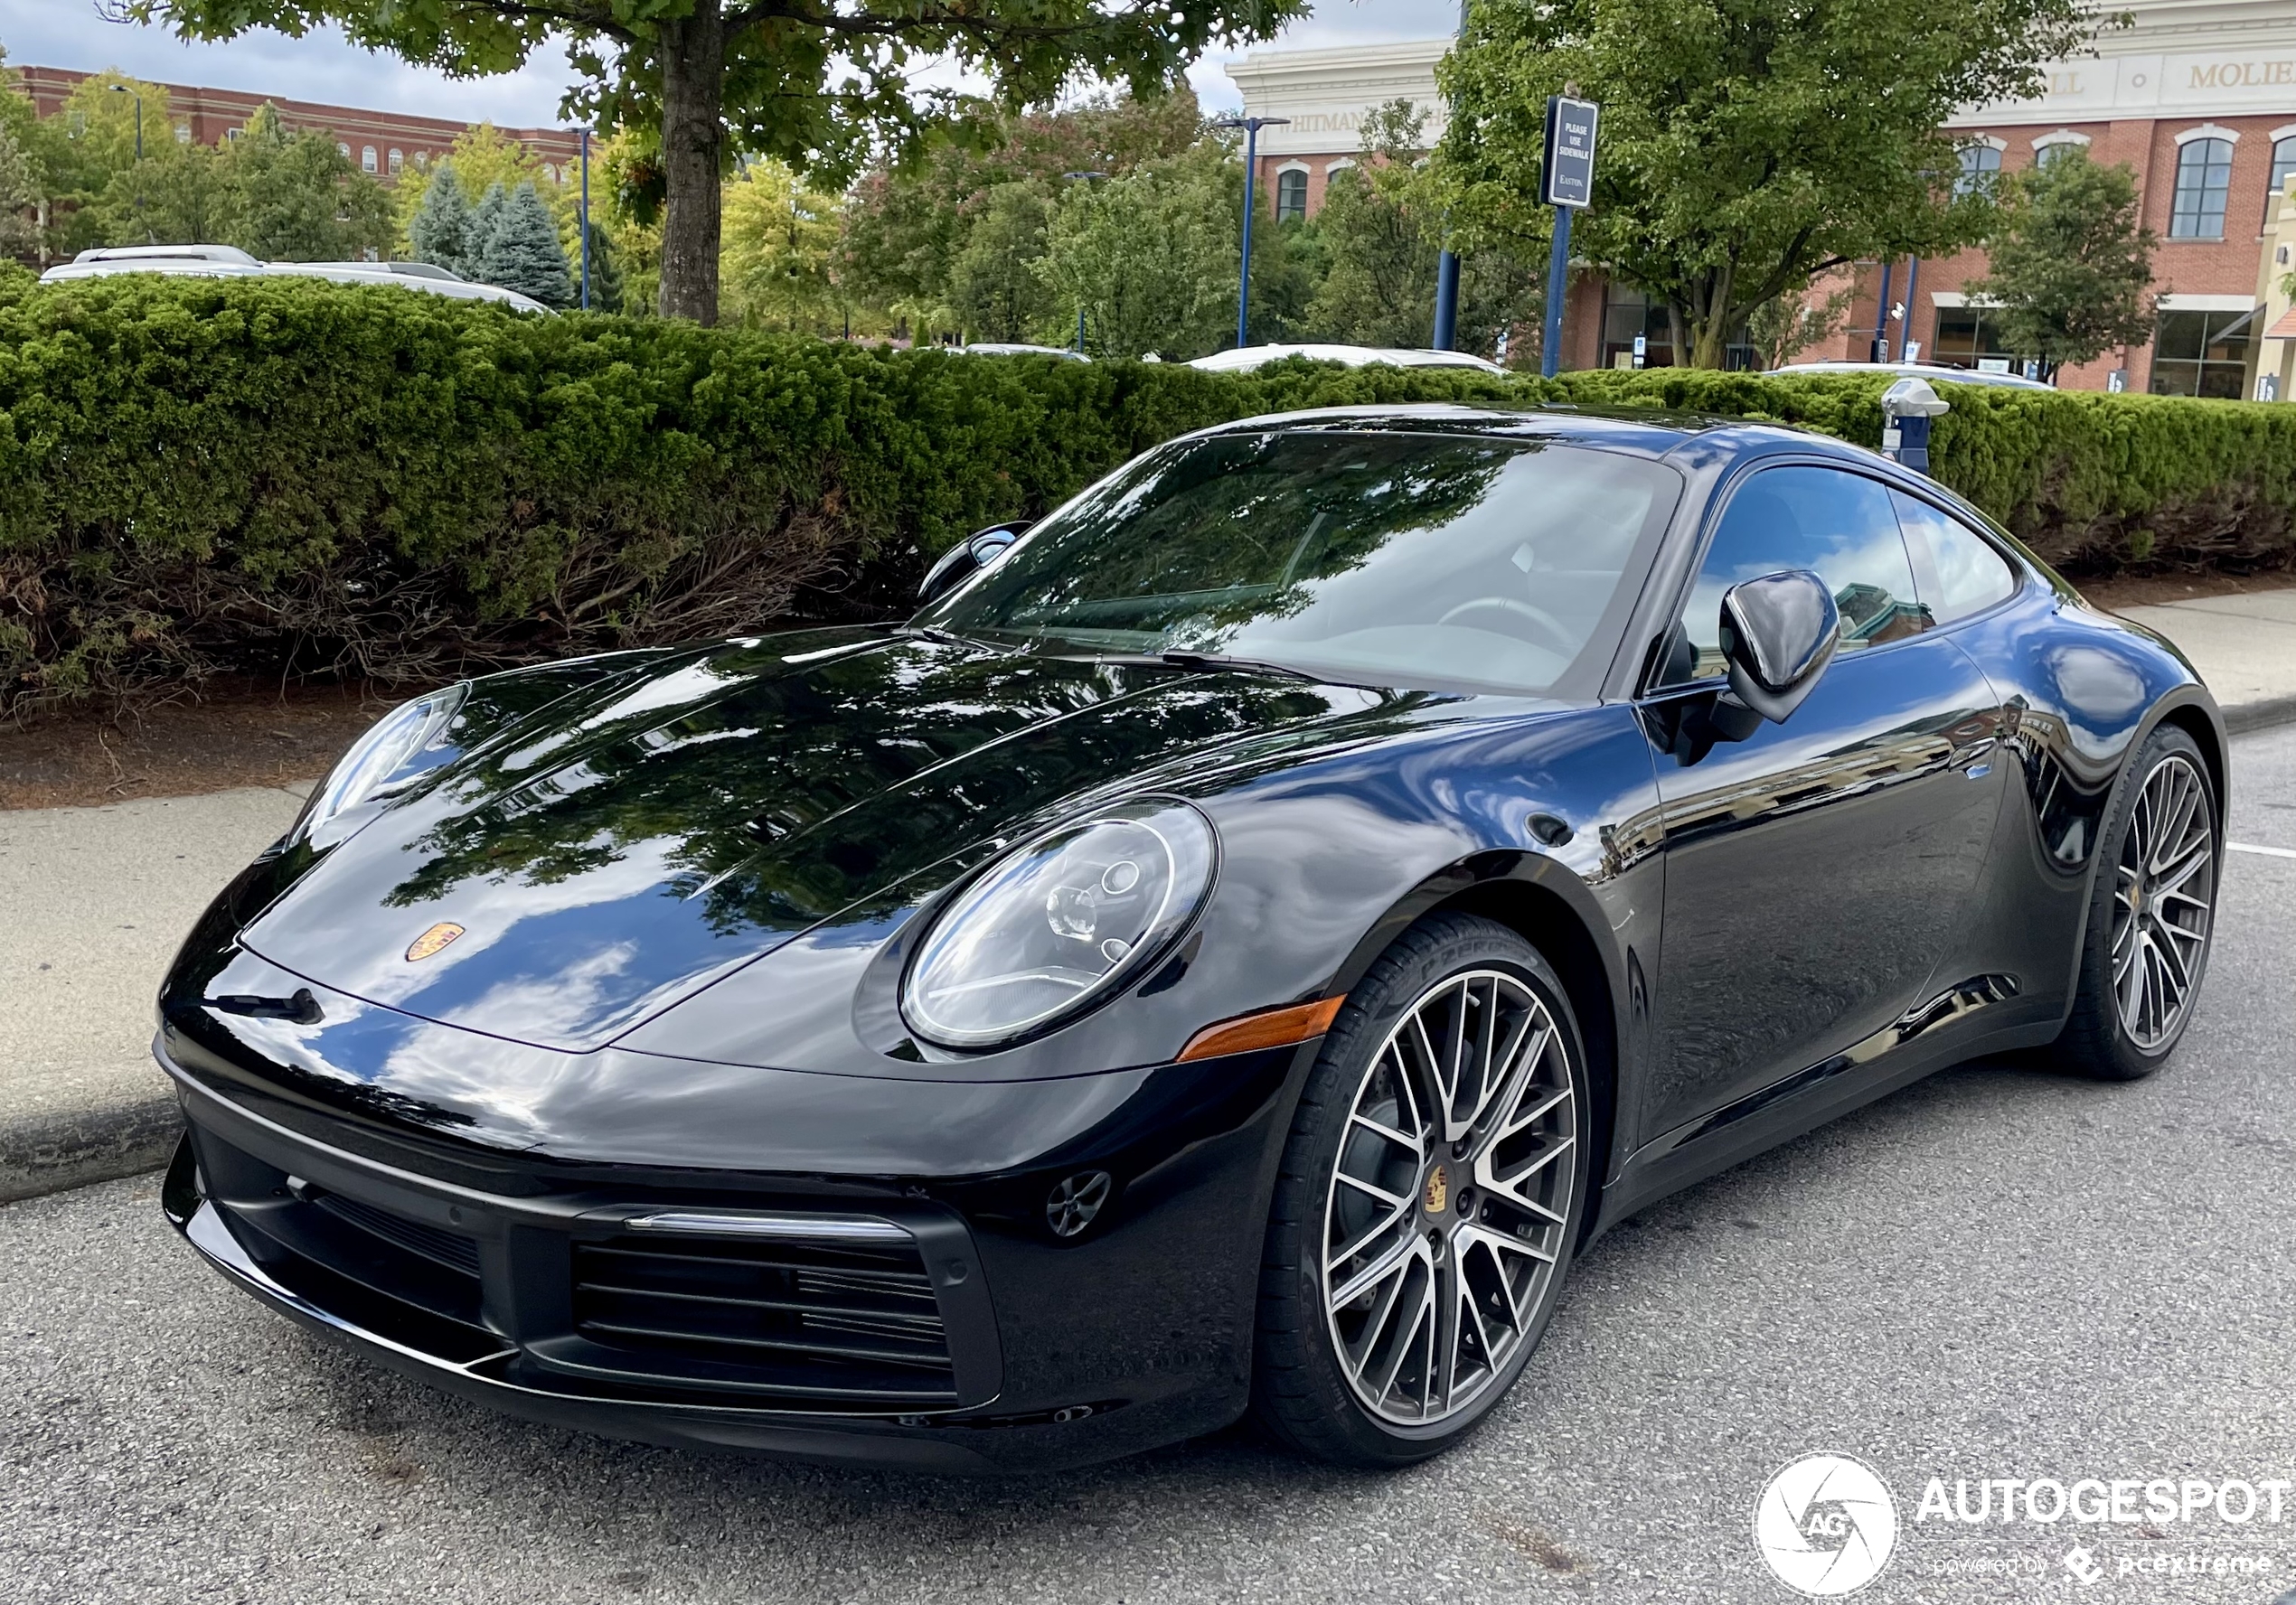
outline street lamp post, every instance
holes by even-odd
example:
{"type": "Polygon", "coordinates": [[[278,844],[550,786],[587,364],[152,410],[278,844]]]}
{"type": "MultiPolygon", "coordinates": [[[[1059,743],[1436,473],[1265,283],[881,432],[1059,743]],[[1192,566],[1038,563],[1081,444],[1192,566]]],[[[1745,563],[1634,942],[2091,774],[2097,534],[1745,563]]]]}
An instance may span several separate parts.
{"type": "MultiPolygon", "coordinates": [[[[1437,261],[1435,303],[1431,346],[1437,351],[1451,351],[1454,343],[1461,268],[1460,258],[1449,242],[1446,219],[1446,237],[1437,261]]],[[[1458,30],[1458,39],[1463,46],[1468,26],[1470,0],[1461,0],[1458,30]]]]}
{"type": "Polygon", "coordinates": [[[586,127],[579,130],[580,191],[579,206],[580,254],[580,308],[585,311],[590,310],[591,301],[591,255],[588,167],[591,130],[586,127]]]}
{"type": "MultiPolygon", "coordinates": [[[[1077,297],[1077,325],[1074,348],[1079,355],[1084,354],[1087,334],[1086,307],[1083,296],[1080,291],[1077,297]]],[[[1111,174],[1098,170],[1078,170],[1065,173],[1060,176],[1066,181],[1093,182],[1108,178],[1111,174]]]]}
{"type": "Polygon", "coordinates": [[[1292,118],[1271,117],[1230,117],[1219,119],[1212,126],[1223,128],[1240,128],[1247,133],[1246,165],[1237,341],[1237,350],[1248,344],[1248,291],[1254,219],[1257,133],[1262,127],[1288,125],[1292,118]]]}
{"type": "MultiPolygon", "coordinates": [[[[143,198],[141,192],[140,164],[144,157],[143,113],[140,93],[123,83],[115,83],[110,86],[110,91],[129,94],[134,102],[135,113],[135,139],[134,156],[137,170],[135,205],[139,221],[143,211],[143,198]]],[[[147,243],[152,243],[147,229],[147,243]]]]}

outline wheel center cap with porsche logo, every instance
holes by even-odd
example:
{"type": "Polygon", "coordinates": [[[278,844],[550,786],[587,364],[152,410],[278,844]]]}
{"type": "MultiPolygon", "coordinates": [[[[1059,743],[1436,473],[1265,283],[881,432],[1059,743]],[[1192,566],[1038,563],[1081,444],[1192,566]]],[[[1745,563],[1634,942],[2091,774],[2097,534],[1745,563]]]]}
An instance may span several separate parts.
{"type": "Polygon", "coordinates": [[[1441,1215],[1445,1210],[1449,1202],[1451,1187],[1446,1166],[1438,1163],[1427,1173],[1423,1194],[1423,1202],[1426,1212],[1430,1215],[1441,1215]]]}
{"type": "Polygon", "coordinates": [[[441,922],[434,925],[415,939],[406,951],[405,958],[408,962],[418,962],[431,957],[446,948],[466,933],[466,926],[449,922],[441,922]]]}

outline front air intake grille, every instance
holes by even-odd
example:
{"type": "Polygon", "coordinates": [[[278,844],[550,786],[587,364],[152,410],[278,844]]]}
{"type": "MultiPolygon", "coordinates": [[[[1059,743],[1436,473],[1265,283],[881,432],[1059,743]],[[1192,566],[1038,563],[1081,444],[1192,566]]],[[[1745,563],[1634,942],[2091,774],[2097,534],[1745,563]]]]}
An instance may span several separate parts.
{"type": "Polygon", "coordinates": [[[917,1249],[911,1245],[860,1248],[799,1243],[622,1237],[573,1245],[573,1315],[579,1337],[615,1354],[615,1369],[676,1385],[739,1389],[847,1405],[930,1406],[955,1403],[957,1391],[938,1301],[917,1249]]]}
{"type": "Polygon", "coordinates": [[[474,1278],[481,1273],[477,1248],[475,1241],[336,1194],[318,1193],[310,1201],[330,1214],[370,1234],[474,1278]]]}

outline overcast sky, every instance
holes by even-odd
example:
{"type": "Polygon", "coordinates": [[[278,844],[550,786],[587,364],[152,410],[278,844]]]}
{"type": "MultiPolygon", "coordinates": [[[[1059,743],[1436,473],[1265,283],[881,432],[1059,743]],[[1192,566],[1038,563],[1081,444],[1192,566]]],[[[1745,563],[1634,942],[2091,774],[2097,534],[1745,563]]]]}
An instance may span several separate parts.
{"type": "MultiPolygon", "coordinates": [[[[239,89],[315,101],[526,127],[558,123],[558,102],[572,74],[561,56],[538,57],[517,74],[462,81],[358,50],[330,29],[298,40],[265,31],[222,44],[184,45],[162,30],[122,25],[102,20],[91,0],[0,0],[0,42],[11,65],[34,64],[92,70],[112,66],[145,80],[239,89]]],[[[1456,9],[1450,0],[1316,0],[1313,15],[1288,28],[1279,42],[1284,48],[1308,48],[1420,39],[1446,34],[1456,25],[1456,9]]],[[[1219,64],[1231,52],[1214,52],[1190,74],[1208,109],[1233,108],[1241,101],[1219,64]]]]}

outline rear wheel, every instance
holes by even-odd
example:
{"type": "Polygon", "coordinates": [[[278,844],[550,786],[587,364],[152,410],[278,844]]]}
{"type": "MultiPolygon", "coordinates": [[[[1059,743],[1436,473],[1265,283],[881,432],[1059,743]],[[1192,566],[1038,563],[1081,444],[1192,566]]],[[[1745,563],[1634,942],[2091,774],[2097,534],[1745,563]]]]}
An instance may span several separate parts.
{"type": "Polygon", "coordinates": [[[2103,855],[2079,967],[2075,1002],[2054,1052],[2064,1067],[2100,1080],[2136,1080],[2151,1075],[2169,1060],[2188,1025],[2204,974],[2213,928],[2213,909],[2220,859],[2216,804],[2207,765],[2195,740],[2182,729],[2164,724],[2149,737],[2131,769],[2131,781],[2109,812],[2100,836],[2103,855]]]}
{"type": "Polygon", "coordinates": [[[1262,1421],[1296,1447],[1330,1460],[1365,1465],[1407,1464],[1448,1449],[1488,1413],[1523,1368],[1556,1305],[1582,1216],[1587,1171],[1585,1054],[1567,998],[1550,965],[1515,932],[1483,918],[1442,914],[1414,926],[1367,972],[1327,1037],[1294,1119],[1275,1199],[1263,1276],[1255,1407],[1262,1421]]]}

